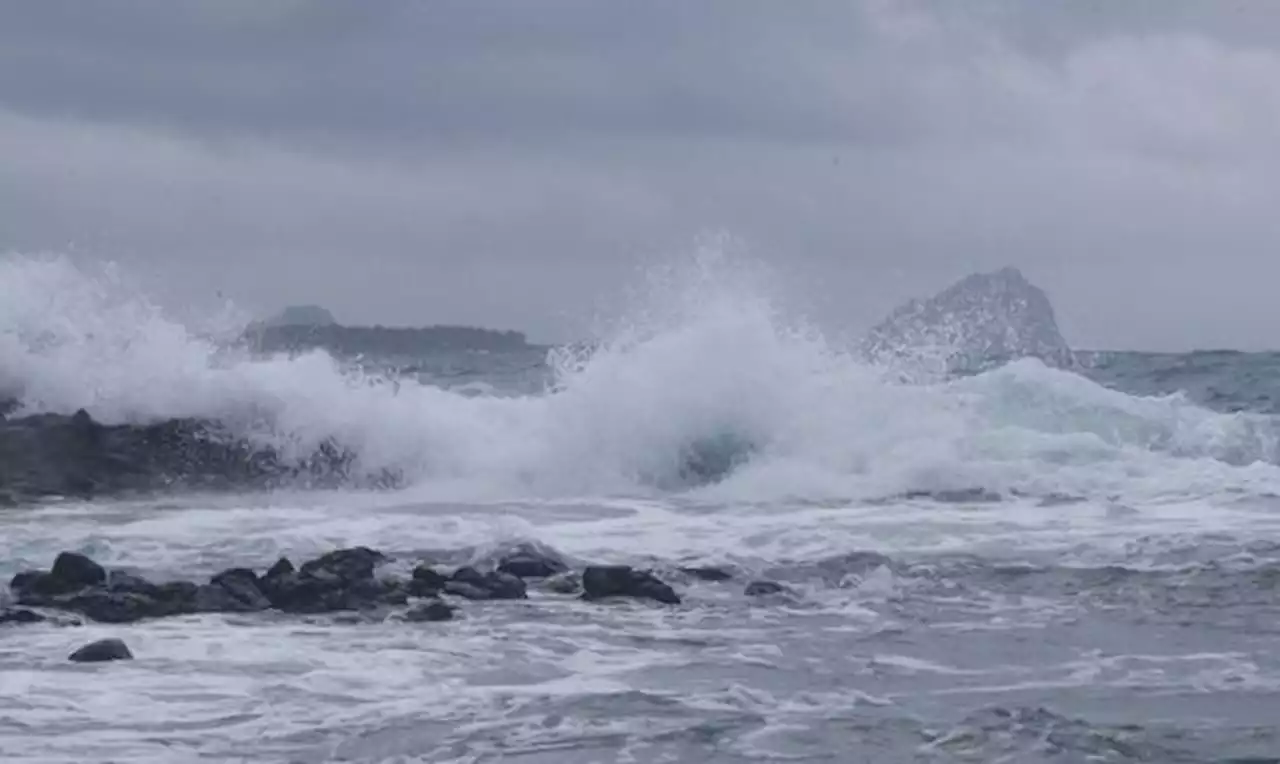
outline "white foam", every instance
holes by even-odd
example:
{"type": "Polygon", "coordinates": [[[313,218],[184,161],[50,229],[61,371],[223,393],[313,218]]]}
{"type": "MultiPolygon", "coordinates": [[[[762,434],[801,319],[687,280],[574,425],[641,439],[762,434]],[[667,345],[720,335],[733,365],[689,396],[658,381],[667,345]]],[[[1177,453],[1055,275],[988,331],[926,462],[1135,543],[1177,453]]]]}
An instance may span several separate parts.
{"type": "Polygon", "coordinates": [[[0,389],[19,389],[27,411],[72,411],[82,407],[111,422],[178,416],[215,416],[282,446],[308,449],[332,435],[359,452],[365,467],[401,469],[410,479],[414,498],[483,500],[507,497],[641,496],[688,488],[679,479],[687,448],[722,438],[749,460],[721,483],[689,493],[706,500],[858,499],[909,491],[974,487],[1148,500],[1236,491],[1280,491],[1273,421],[1263,416],[1213,413],[1177,397],[1141,398],[1105,389],[1079,376],[1024,360],[975,377],[929,385],[901,385],[780,310],[756,280],[722,258],[705,255],[651,283],[587,356],[554,353],[555,388],[537,396],[499,397],[474,386],[459,394],[404,378],[396,383],[343,366],[321,351],[294,357],[253,358],[232,350],[168,317],[111,270],[85,271],[64,258],[11,256],[0,261],[0,389]]]}

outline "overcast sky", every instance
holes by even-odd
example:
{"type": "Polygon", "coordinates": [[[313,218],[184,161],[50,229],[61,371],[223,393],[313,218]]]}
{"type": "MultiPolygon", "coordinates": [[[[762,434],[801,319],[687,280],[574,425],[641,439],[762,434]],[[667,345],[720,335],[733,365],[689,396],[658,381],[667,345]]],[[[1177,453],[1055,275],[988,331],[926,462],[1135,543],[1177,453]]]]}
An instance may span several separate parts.
{"type": "Polygon", "coordinates": [[[1080,347],[1280,347],[1280,7],[1270,2],[1013,0],[919,3],[902,0],[506,0],[113,0],[0,0],[0,252],[67,251],[83,259],[118,260],[174,304],[203,304],[219,291],[246,308],[269,313],[288,303],[317,301],[347,323],[468,323],[525,329],[540,340],[576,336],[588,317],[650,262],[689,252],[706,232],[729,232],[821,320],[837,327],[865,327],[906,297],[929,294],[968,272],[1013,264],[1050,293],[1069,341],[1080,347]]]}

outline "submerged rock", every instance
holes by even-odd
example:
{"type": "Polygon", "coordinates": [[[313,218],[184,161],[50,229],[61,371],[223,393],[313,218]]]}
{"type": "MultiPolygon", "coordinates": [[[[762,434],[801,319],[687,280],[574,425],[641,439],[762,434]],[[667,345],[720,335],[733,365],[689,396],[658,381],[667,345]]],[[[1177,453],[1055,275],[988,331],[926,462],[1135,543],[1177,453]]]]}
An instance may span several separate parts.
{"type": "Polygon", "coordinates": [[[482,573],[471,567],[463,567],[456,571],[444,587],[444,592],[473,600],[506,600],[527,598],[526,586],[521,579],[511,574],[497,571],[482,573]]]}
{"type": "Polygon", "coordinates": [[[44,622],[48,619],[43,615],[35,611],[24,608],[5,608],[0,610],[0,624],[27,624],[44,622]]]}
{"type": "Polygon", "coordinates": [[[757,580],[748,584],[744,591],[744,595],[750,597],[761,597],[777,595],[788,593],[789,591],[786,587],[779,583],[766,580],[757,580]]]}
{"type": "Polygon", "coordinates": [[[436,622],[452,620],[454,616],[455,608],[437,599],[410,608],[405,614],[405,620],[411,622],[436,622]]]}
{"type": "Polygon", "coordinates": [[[1046,294],[1028,281],[1017,268],[1007,267],[993,272],[970,275],[926,301],[913,300],[895,310],[864,339],[863,352],[873,360],[881,362],[909,359],[918,361],[932,359],[940,362],[948,373],[978,371],[1016,358],[1035,357],[1050,365],[1067,368],[1075,365],[1074,355],[1059,331],[1053,309],[1046,294]]]}
{"type": "Polygon", "coordinates": [[[732,580],[734,577],[733,573],[721,567],[709,566],[691,566],[679,568],[680,572],[693,578],[707,582],[724,582],[732,580]]]}
{"type": "Polygon", "coordinates": [[[103,662],[133,659],[133,655],[125,643],[117,638],[109,638],[87,644],[71,654],[68,659],[73,662],[85,663],[94,662],[103,662]]]}
{"type": "Polygon", "coordinates": [[[681,599],[669,585],[663,582],[647,571],[638,571],[628,566],[619,565],[615,566],[588,566],[582,575],[583,599],[594,600],[615,597],[626,597],[642,599],[650,599],[666,604],[681,604],[681,599]]]}
{"type": "Polygon", "coordinates": [[[546,578],[568,571],[568,566],[563,560],[532,548],[522,548],[501,558],[498,563],[497,570],[520,578],[546,578]]]}

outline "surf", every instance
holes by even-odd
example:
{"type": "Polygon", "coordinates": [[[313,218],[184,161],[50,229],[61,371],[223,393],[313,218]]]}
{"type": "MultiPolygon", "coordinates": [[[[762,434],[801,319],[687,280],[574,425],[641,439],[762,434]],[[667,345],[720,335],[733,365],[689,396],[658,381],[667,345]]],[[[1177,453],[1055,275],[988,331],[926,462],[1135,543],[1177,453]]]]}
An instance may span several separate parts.
{"type": "Polygon", "coordinates": [[[981,490],[1002,494],[1110,496],[1180,494],[1245,487],[1280,491],[1276,423],[1269,415],[1216,413],[1176,396],[1140,397],[1105,388],[1074,372],[1024,358],[972,375],[912,381],[898,358],[893,366],[869,361],[857,347],[834,343],[819,328],[782,308],[756,264],[705,253],[657,270],[590,342],[549,350],[540,391],[521,395],[449,390],[421,376],[363,367],[321,351],[261,356],[238,344],[224,319],[193,327],[175,319],[110,269],[86,269],[61,256],[7,256],[0,263],[0,392],[16,398],[17,414],[85,412],[108,425],[191,417],[218,421],[244,439],[300,457],[332,441],[350,450],[361,469],[402,475],[401,488],[420,494],[475,498],[496,496],[681,495],[722,501],[868,499],[893,495],[981,490]]]}

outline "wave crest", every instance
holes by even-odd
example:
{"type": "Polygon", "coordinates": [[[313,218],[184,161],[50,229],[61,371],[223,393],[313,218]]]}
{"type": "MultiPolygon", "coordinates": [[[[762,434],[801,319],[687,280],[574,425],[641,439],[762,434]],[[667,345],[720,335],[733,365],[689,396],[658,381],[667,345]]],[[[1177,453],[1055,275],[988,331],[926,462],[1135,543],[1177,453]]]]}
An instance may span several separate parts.
{"type": "Polygon", "coordinates": [[[519,396],[445,390],[417,377],[370,373],[318,351],[296,356],[254,357],[216,333],[194,331],[174,320],[108,270],[84,271],[62,257],[0,259],[0,389],[18,397],[23,412],[70,412],[82,408],[108,424],[187,416],[217,419],[247,437],[303,453],[332,438],[353,450],[366,470],[394,470],[425,490],[467,494],[567,495],[696,491],[724,498],[851,498],[984,487],[997,491],[1081,495],[1198,490],[1205,485],[1278,485],[1276,421],[1264,415],[1212,413],[1178,396],[1138,397],[1105,388],[1077,375],[1025,359],[971,377],[924,384],[895,383],[893,374],[830,342],[811,325],[787,318],[756,278],[723,257],[699,257],[689,267],[662,272],[608,331],[590,344],[557,348],[547,358],[547,390],[519,396]]]}

